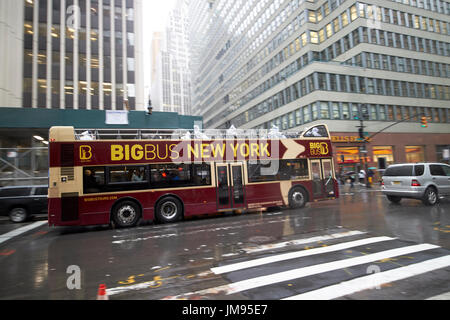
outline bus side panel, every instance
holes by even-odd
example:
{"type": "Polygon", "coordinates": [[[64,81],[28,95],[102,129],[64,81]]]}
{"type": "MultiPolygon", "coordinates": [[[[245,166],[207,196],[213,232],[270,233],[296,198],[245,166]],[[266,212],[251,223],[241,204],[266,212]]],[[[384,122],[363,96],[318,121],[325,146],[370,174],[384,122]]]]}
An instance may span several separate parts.
{"type": "Polygon", "coordinates": [[[184,207],[184,216],[187,217],[201,214],[212,213],[217,211],[216,197],[216,189],[213,187],[209,188],[199,188],[197,189],[193,188],[178,190],[173,190],[169,192],[165,191],[160,193],[160,197],[168,193],[173,194],[179,197],[183,203],[184,207]]]}
{"type": "Polygon", "coordinates": [[[312,183],[311,181],[294,181],[292,184],[292,186],[299,185],[305,188],[308,194],[308,201],[313,201],[314,199],[312,183]]]}
{"type": "Polygon", "coordinates": [[[279,181],[274,183],[266,183],[248,184],[245,186],[247,203],[248,208],[257,208],[271,206],[283,206],[283,200],[279,181]]]}

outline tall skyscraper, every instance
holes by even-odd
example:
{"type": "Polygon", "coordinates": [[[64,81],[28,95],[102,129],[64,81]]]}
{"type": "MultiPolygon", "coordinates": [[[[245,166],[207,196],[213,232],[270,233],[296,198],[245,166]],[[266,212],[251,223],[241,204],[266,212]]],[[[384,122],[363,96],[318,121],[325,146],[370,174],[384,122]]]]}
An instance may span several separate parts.
{"type": "Polygon", "coordinates": [[[154,110],[170,112],[176,112],[182,115],[189,115],[191,112],[191,93],[189,61],[188,36],[187,31],[187,8],[188,0],[178,0],[174,8],[170,13],[168,23],[164,33],[155,33],[152,42],[152,70],[151,99],[154,110]]]}
{"type": "Polygon", "coordinates": [[[332,0],[218,0],[214,1],[192,0],[190,4],[190,37],[197,37],[192,49],[193,99],[193,114],[203,116],[205,128],[227,128],[231,125],[243,128],[271,128],[274,124],[281,129],[297,130],[318,122],[329,124],[335,143],[336,161],[342,169],[355,169],[364,156],[361,152],[358,131],[359,119],[364,119],[364,130],[371,134],[379,132],[368,145],[368,162],[376,164],[380,157],[388,163],[403,161],[428,161],[443,160],[444,149],[450,148],[450,2],[442,0],[354,1],[332,0]],[[421,128],[421,115],[428,116],[428,127],[421,128]],[[385,129],[399,120],[403,122],[385,129]]]}
{"type": "MultiPolygon", "coordinates": [[[[143,110],[146,103],[143,90],[142,45],[140,34],[142,27],[142,0],[3,0],[2,4],[2,20],[10,20],[9,37],[14,44],[15,55],[6,62],[17,66],[13,73],[14,78],[20,75],[22,81],[14,80],[14,104],[2,103],[2,106],[36,108],[123,110],[127,99],[129,110],[143,110]]],[[[0,78],[8,80],[9,75],[1,74],[0,78]]],[[[4,51],[10,49],[2,46],[4,51]]]]}

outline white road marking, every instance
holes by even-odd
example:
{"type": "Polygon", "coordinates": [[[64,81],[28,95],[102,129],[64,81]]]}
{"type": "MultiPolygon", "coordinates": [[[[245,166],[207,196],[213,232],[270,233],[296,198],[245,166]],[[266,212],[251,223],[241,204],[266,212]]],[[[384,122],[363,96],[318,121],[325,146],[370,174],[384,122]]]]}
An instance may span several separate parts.
{"type": "Polygon", "coordinates": [[[232,264],[214,268],[210,269],[216,274],[220,274],[244,269],[271,263],[276,262],[292,259],[314,255],[332,252],[346,249],[350,248],[383,241],[394,240],[395,238],[386,237],[376,237],[347,242],[329,246],[304,250],[293,252],[247,261],[232,264]]]}
{"type": "Polygon", "coordinates": [[[40,226],[48,223],[48,221],[39,221],[29,225],[19,228],[2,235],[0,235],[0,244],[11,239],[12,238],[31,230],[40,226]]]}
{"type": "MultiPolygon", "coordinates": [[[[364,290],[373,288],[377,286],[415,276],[450,266],[450,256],[445,256],[443,257],[437,258],[387,271],[376,273],[366,276],[361,277],[348,281],[342,282],[338,284],[326,287],[290,297],[282,300],[327,300],[340,297],[364,290]]],[[[446,293],[446,294],[430,298],[428,299],[450,299],[450,293],[446,293]]]]}
{"type": "Polygon", "coordinates": [[[204,295],[220,293],[228,295],[252,289],[277,283],[305,277],[318,274],[349,267],[359,265],[406,254],[439,248],[439,246],[428,244],[421,244],[388,250],[372,254],[336,261],[295,269],[278,273],[266,275],[244,280],[229,284],[185,294],[178,297],[188,296],[193,294],[204,295]]]}
{"type": "Polygon", "coordinates": [[[262,245],[256,247],[244,248],[243,250],[247,253],[251,253],[263,251],[265,250],[276,249],[288,246],[296,245],[300,245],[313,242],[322,241],[357,235],[365,234],[366,232],[355,230],[356,231],[351,231],[339,233],[336,233],[328,235],[319,236],[308,238],[289,241],[272,244],[262,245]]]}
{"type": "Polygon", "coordinates": [[[427,300],[450,300],[450,292],[446,292],[448,293],[445,293],[435,296],[425,299],[427,300]]]}

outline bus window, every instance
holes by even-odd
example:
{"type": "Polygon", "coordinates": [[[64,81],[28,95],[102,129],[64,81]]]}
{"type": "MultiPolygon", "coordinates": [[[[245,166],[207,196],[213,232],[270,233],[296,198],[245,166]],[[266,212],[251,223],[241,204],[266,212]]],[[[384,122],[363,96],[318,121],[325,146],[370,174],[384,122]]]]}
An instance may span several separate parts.
{"type": "Polygon", "coordinates": [[[280,161],[278,160],[273,160],[266,163],[266,161],[262,163],[258,161],[256,164],[252,164],[249,162],[247,162],[248,166],[248,181],[250,182],[277,181],[277,176],[279,169],[278,163],[274,163],[274,161],[280,161]]]}
{"type": "Polygon", "coordinates": [[[116,167],[109,167],[109,183],[113,183],[142,182],[148,181],[148,180],[145,174],[145,166],[118,166],[116,167]]]}
{"type": "Polygon", "coordinates": [[[194,185],[211,185],[211,168],[210,164],[204,163],[200,164],[194,164],[194,185]]]}
{"type": "Polygon", "coordinates": [[[307,179],[309,178],[308,167],[308,163],[307,159],[294,159],[292,160],[280,160],[280,180],[290,180],[307,179]]]}
{"type": "Polygon", "coordinates": [[[192,185],[191,165],[185,164],[156,164],[154,165],[150,165],[151,187],[154,188],[180,187],[185,186],[192,185]]]}
{"type": "Polygon", "coordinates": [[[251,182],[274,181],[292,180],[305,179],[309,178],[308,168],[308,164],[307,159],[294,159],[292,160],[273,160],[266,164],[261,163],[253,164],[248,163],[248,181],[251,182]]]}
{"type": "Polygon", "coordinates": [[[105,167],[85,167],[83,170],[83,193],[94,193],[104,191],[105,181],[105,167]]]}

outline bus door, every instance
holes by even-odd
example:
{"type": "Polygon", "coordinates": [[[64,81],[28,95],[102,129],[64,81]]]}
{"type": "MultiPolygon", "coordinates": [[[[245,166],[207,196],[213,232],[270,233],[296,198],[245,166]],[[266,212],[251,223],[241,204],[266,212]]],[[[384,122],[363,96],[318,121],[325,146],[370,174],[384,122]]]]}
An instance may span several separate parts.
{"type": "Polygon", "coordinates": [[[334,188],[333,171],[332,166],[331,159],[318,159],[316,160],[311,160],[311,166],[312,182],[313,194],[314,198],[319,198],[334,197],[334,188]]]}
{"type": "Polygon", "coordinates": [[[311,160],[311,165],[312,185],[313,195],[314,199],[319,198],[323,198],[324,194],[322,186],[322,175],[321,164],[320,160],[311,160]]]}
{"type": "Polygon", "coordinates": [[[323,159],[321,160],[322,164],[323,178],[323,183],[325,195],[327,197],[334,197],[335,195],[334,190],[333,169],[332,164],[332,160],[330,159],[323,159]]]}
{"type": "Polygon", "coordinates": [[[218,210],[223,209],[241,208],[245,206],[244,199],[244,188],[243,171],[242,164],[238,163],[233,164],[216,164],[217,194],[217,198],[218,210]]]}

